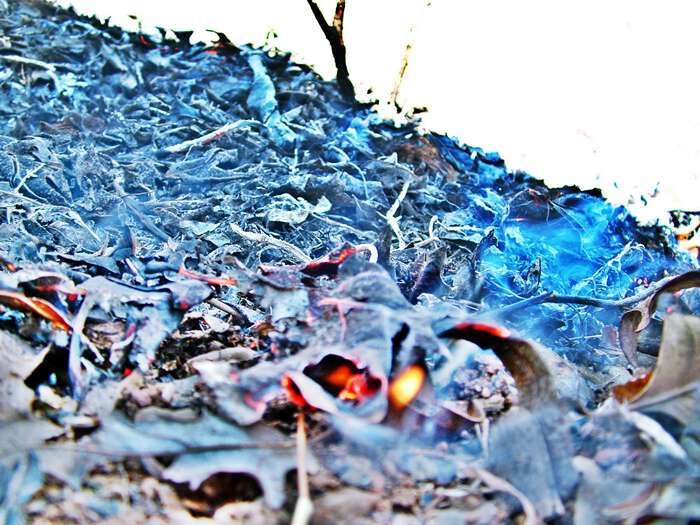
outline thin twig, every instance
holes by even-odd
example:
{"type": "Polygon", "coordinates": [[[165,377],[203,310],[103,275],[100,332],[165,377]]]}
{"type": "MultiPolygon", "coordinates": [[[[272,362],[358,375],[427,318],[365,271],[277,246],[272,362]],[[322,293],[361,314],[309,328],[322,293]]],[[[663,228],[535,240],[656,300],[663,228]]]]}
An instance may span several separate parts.
{"type": "Polygon", "coordinates": [[[400,217],[395,217],[395,215],[406,196],[410,185],[410,179],[407,179],[404,183],[402,188],[397,198],[385,215],[387,222],[394,233],[399,243],[399,250],[405,249],[406,243],[403,238],[399,225],[400,217]]]}
{"type": "Polygon", "coordinates": [[[231,222],[230,227],[233,232],[250,241],[269,244],[286,251],[296,257],[300,261],[307,264],[313,260],[308,256],[299,248],[285,241],[276,238],[268,234],[263,233],[249,232],[242,229],[237,225],[231,222]]]}
{"type": "Polygon", "coordinates": [[[79,400],[82,396],[82,389],[81,352],[81,342],[82,334],[87,318],[95,303],[94,297],[89,293],[84,299],[78,312],[73,322],[73,330],[69,347],[68,366],[69,377],[73,391],[73,397],[79,400]]]}
{"type": "Polygon", "coordinates": [[[232,131],[246,125],[261,125],[261,123],[256,120],[251,119],[247,120],[241,120],[227,124],[211,132],[197,138],[185,141],[181,143],[164,148],[164,151],[171,153],[177,153],[188,150],[193,147],[201,146],[220,138],[232,131]]]}
{"type": "Polygon", "coordinates": [[[291,525],[307,525],[313,513],[313,504],[311,500],[310,495],[308,476],[306,460],[307,448],[307,442],[305,424],[305,415],[303,409],[298,412],[296,440],[297,450],[297,476],[298,496],[292,520],[291,525]]]}
{"type": "Polygon", "coordinates": [[[153,234],[157,238],[162,241],[170,243],[172,240],[169,235],[162,230],[148,217],[141,212],[137,205],[130,201],[129,196],[122,187],[118,179],[114,179],[113,186],[117,194],[122,200],[126,206],[142,224],[145,228],[153,234]]]}
{"type": "Polygon", "coordinates": [[[0,55],[0,60],[34,66],[45,70],[54,84],[56,91],[60,92],[62,88],[62,85],[56,74],[56,66],[39,60],[27,58],[17,55],[0,55]]]}
{"type": "Polygon", "coordinates": [[[427,9],[431,6],[432,2],[431,0],[427,0],[424,5],[419,15],[409,31],[409,38],[405,50],[401,66],[397,80],[390,96],[390,101],[398,111],[402,110],[397,103],[397,100],[405,75],[409,62],[410,57],[416,38],[416,28],[419,22],[425,19],[427,9]]]}
{"type": "Polygon", "coordinates": [[[159,450],[147,452],[142,452],[111,450],[104,450],[73,446],[51,445],[37,448],[47,450],[57,450],[82,454],[88,454],[111,457],[122,458],[139,458],[176,456],[188,454],[195,454],[212,452],[263,449],[288,449],[296,446],[294,442],[280,441],[282,442],[258,442],[236,443],[226,443],[211,445],[189,445],[185,446],[180,450],[159,450]]]}
{"type": "Polygon", "coordinates": [[[667,279],[663,279],[653,286],[634,296],[615,300],[611,299],[569,295],[559,295],[552,292],[546,292],[537,296],[531,297],[489,312],[501,315],[513,312],[527,307],[546,303],[565,304],[574,304],[598,307],[601,308],[620,308],[634,305],[648,298],[653,295],[666,283],[667,279]]]}
{"type": "Polygon", "coordinates": [[[243,316],[232,306],[216,298],[211,297],[205,301],[212,306],[232,316],[237,319],[242,319],[243,316]]]}

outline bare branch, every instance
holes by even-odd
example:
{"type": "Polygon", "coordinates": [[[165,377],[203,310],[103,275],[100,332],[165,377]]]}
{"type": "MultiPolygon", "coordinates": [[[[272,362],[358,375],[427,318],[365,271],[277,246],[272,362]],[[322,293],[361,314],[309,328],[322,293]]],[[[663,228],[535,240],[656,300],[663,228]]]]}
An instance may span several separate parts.
{"type": "Polygon", "coordinates": [[[337,0],[335,13],[332,26],[327,23],[319,7],[314,0],[306,0],[316,20],[330,45],[337,71],[336,76],[336,80],[341,92],[346,98],[354,100],[355,96],[355,92],[354,87],[349,77],[349,73],[346,60],[346,50],[343,37],[343,27],[345,8],[345,0],[337,0]]]}

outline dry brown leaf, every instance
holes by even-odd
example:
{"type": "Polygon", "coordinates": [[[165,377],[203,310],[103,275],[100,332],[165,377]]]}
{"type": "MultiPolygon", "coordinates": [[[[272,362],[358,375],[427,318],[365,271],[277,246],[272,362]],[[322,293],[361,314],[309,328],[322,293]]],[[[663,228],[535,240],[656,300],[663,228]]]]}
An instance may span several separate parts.
{"type": "Polygon", "coordinates": [[[618,400],[630,401],[630,408],[645,411],[663,412],[686,424],[693,408],[693,392],[700,383],[700,317],[672,314],[667,317],[664,323],[658,360],[649,380],[645,381],[634,380],[615,388],[614,393],[618,400]]]}
{"type": "Polygon", "coordinates": [[[700,287],[700,271],[696,270],[676,276],[669,277],[659,282],[657,291],[623,314],[621,319],[619,333],[620,346],[624,354],[633,366],[638,366],[637,355],[637,345],[639,333],[648,326],[656,309],[658,301],[661,295],[667,293],[672,293],[690,288],[700,287]]]}

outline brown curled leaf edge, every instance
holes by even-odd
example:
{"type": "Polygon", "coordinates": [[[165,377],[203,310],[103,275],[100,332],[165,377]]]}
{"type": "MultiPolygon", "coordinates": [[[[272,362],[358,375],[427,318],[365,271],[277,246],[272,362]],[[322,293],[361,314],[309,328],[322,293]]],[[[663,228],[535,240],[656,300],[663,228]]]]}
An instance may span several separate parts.
{"type": "Polygon", "coordinates": [[[7,290],[0,290],[0,303],[22,312],[35,314],[51,322],[55,328],[67,332],[72,330],[71,323],[67,317],[49,302],[43,299],[27,297],[23,293],[7,290]]]}
{"type": "Polygon", "coordinates": [[[684,424],[688,423],[692,415],[695,402],[694,393],[700,386],[700,317],[680,314],[671,314],[665,318],[658,358],[654,368],[643,375],[623,384],[613,387],[613,395],[620,402],[627,402],[632,409],[648,412],[659,412],[669,415],[684,424]]]}
{"type": "Polygon", "coordinates": [[[648,326],[657,306],[660,296],[666,293],[673,293],[691,288],[700,287],[700,271],[694,270],[680,275],[668,277],[661,281],[656,292],[639,303],[633,308],[623,313],[620,324],[619,333],[619,342],[624,355],[635,368],[639,366],[637,355],[637,345],[640,332],[648,326]]]}

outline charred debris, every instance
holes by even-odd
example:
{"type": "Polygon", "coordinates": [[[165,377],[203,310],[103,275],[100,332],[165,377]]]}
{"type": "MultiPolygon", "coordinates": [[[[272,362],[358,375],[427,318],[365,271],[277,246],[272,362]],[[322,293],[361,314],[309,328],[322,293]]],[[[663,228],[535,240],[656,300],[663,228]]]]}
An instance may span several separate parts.
{"type": "Polygon", "coordinates": [[[697,262],[661,228],[640,228],[626,211],[575,187],[552,189],[526,174],[509,172],[499,155],[379,120],[369,108],[347,102],[338,89],[282,55],[221,43],[207,47],[130,35],[34,2],[0,2],[0,360],[0,498],[4,523],[190,523],[306,523],[411,523],[527,523],[682,522],[700,518],[699,419],[700,330],[697,262]]]}

